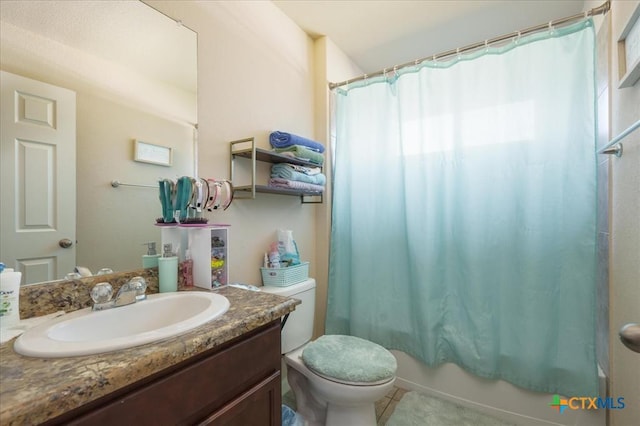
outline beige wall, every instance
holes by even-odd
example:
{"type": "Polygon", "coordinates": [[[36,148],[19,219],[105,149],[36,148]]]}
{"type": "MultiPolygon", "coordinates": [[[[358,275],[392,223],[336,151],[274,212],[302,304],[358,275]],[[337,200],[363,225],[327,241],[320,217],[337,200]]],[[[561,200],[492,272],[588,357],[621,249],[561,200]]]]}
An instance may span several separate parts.
{"type": "MultiPolygon", "coordinates": [[[[145,253],[144,242],[151,241],[160,242],[160,232],[153,225],[155,218],[162,215],[157,190],[150,188],[111,187],[110,182],[115,179],[125,183],[155,185],[158,178],[183,176],[193,174],[193,127],[185,122],[166,118],[137,103],[115,98],[65,74],[48,73],[48,68],[31,64],[24,60],[13,61],[3,57],[2,69],[30,78],[76,91],[76,242],[76,265],[87,267],[93,272],[106,267],[121,271],[141,268],[141,256],[145,253]],[[172,167],[166,167],[134,162],[134,138],[175,149],[172,167]]],[[[71,271],[61,271],[63,275],[71,271]]]]}
{"type": "MultiPolygon", "coordinates": [[[[312,40],[286,16],[270,2],[216,2],[147,1],[149,5],[182,22],[198,33],[198,77],[199,175],[203,177],[229,178],[229,141],[254,136],[259,147],[269,148],[268,135],[272,130],[282,130],[313,138],[315,134],[314,121],[314,56],[312,40]]],[[[264,194],[258,194],[256,200],[236,200],[226,212],[208,214],[210,221],[230,224],[230,277],[232,281],[261,285],[260,270],[264,253],[280,228],[292,230],[303,259],[311,262],[310,274],[314,277],[318,273],[316,224],[316,209],[314,205],[301,204],[299,197],[264,194]]]]}
{"type": "MultiPolygon", "coordinates": [[[[636,130],[623,141],[624,153],[621,158],[611,158],[611,236],[610,287],[611,309],[610,323],[611,347],[611,395],[615,397],[624,397],[628,405],[622,410],[611,410],[610,414],[613,426],[636,424],[640,414],[640,370],[638,366],[639,355],[625,348],[616,337],[622,324],[640,321],[640,223],[638,218],[640,210],[640,131],[636,130]]],[[[619,89],[618,39],[634,10],[640,5],[640,1],[613,1],[611,13],[611,45],[612,59],[610,80],[611,134],[613,138],[640,118],[640,81],[630,88],[619,89]]]]}
{"type": "MultiPolygon", "coordinates": [[[[161,211],[156,189],[150,188],[111,187],[110,182],[115,179],[125,183],[156,185],[158,178],[191,175],[193,170],[193,123],[195,119],[195,95],[176,88],[165,82],[154,81],[101,58],[5,22],[1,24],[2,48],[0,52],[0,67],[9,72],[76,91],[77,113],[76,121],[77,221],[76,229],[77,249],[76,264],[87,267],[94,272],[105,266],[119,271],[141,268],[141,255],[146,252],[141,243],[148,241],[160,241],[160,233],[153,223],[161,211]],[[133,139],[138,139],[174,148],[174,160],[171,168],[133,162],[133,139]]],[[[149,14],[157,13],[149,8],[149,14]]],[[[69,271],[58,271],[63,275],[69,271]]]]}
{"type": "MultiPolygon", "coordinates": [[[[331,105],[333,98],[328,86],[329,82],[342,81],[362,74],[361,70],[327,37],[321,37],[314,41],[315,75],[314,91],[315,95],[315,135],[318,140],[326,141],[328,148],[335,141],[334,124],[331,115],[331,105]]],[[[327,300],[329,264],[329,247],[331,224],[331,187],[332,183],[331,174],[331,150],[328,150],[326,156],[327,165],[325,169],[328,177],[324,200],[323,204],[317,206],[315,230],[317,235],[316,244],[317,254],[316,261],[318,266],[315,275],[317,282],[314,337],[323,335],[325,331],[326,308],[327,300]]]]}
{"type": "MultiPolygon", "coordinates": [[[[150,0],[145,3],[181,22],[198,33],[198,69],[199,175],[203,177],[229,178],[229,141],[254,136],[260,147],[269,148],[268,135],[272,130],[283,130],[314,138],[329,147],[329,129],[330,94],[325,83],[357,76],[360,72],[333,42],[324,38],[315,42],[270,2],[191,2],[150,0]]],[[[97,120],[101,123],[98,129],[89,128],[89,123],[79,124],[79,139],[88,144],[79,155],[80,168],[91,173],[90,178],[82,178],[78,185],[83,195],[79,197],[78,208],[85,211],[99,210],[103,215],[95,219],[79,218],[79,247],[78,262],[94,269],[111,265],[114,257],[126,257],[136,268],[144,249],[140,244],[148,240],[159,241],[156,228],[152,228],[148,215],[157,217],[160,206],[153,190],[133,188],[112,189],[106,185],[113,179],[134,183],[154,182],[158,177],[176,177],[190,172],[134,163],[114,167],[120,159],[130,160],[131,152],[125,149],[134,137],[168,145],[190,129],[156,121],[133,108],[124,113],[109,110],[112,99],[108,99],[53,73],[47,72],[55,78],[50,82],[79,92],[79,120],[97,120]],[[118,234],[118,245],[105,244],[106,233],[118,234]],[[130,131],[124,131],[124,121],[139,124],[130,131]],[[89,251],[101,260],[94,262],[89,260],[89,251]],[[135,230],[123,227],[135,220],[135,230]],[[116,224],[116,231],[110,231],[106,224],[116,224]],[[131,208],[114,203],[117,198],[131,208]]],[[[263,254],[278,228],[292,229],[303,258],[311,262],[310,274],[318,280],[318,296],[316,335],[323,334],[328,267],[328,247],[330,224],[330,192],[322,205],[302,205],[297,197],[261,194],[254,200],[236,200],[228,211],[207,215],[211,222],[231,224],[230,259],[231,281],[261,284],[259,269],[263,254]]],[[[261,165],[260,174],[265,177],[269,166],[261,165]]],[[[327,166],[331,160],[327,151],[327,166]]],[[[14,54],[20,56],[20,48],[14,54]]]]}
{"type": "Polygon", "coordinates": [[[101,268],[106,267],[122,271],[142,268],[141,257],[147,250],[141,245],[148,241],[156,241],[160,250],[160,231],[153,224],[156,218],[163,215],[156,188],[123,187],[114,188],[109,184],[113,179],[125,183],[155,185],[159,178],[171,178],[193,174],[193,128],[185,123],[172,121],[142,110],[125,106],[101,97],[81,92],[77,92],[77,212],[76,232],[77,244],[77,264],[87,267],[95,273],[101,268]],[[132,161],[134,153],[134,139],[173,148],[173,164],[168,167],[132,161]]]}
{"type": "MultiPolygon", "coordinates": [[[[268,135],[273,130],[283,130],[314,138],[314,53],[312,40],[286,16],[270,2],[205,1],[201,2],[149,1],[149,5],[178,20],[198,33],[198,67],[199,175],[203,177],[229,178],[229,140],[255,136],[260,147],[269,148],[268,135]]],[[[311,276],[316,274],[316,252],[315,205],[301,205],[299,197],[259,194],[256,200],[236,200],[229,210],[207,215],[211,222],[231,223],[230,260],[230,277],[232,281],[261,284],[259,268],[269,243],[275,239],[277,228],[292,229],[303,259],[311,262],[311,276]]],[[[84,250],[99,250],[103,252],[104,266],[109,263],[108,249],[100,237],[106,233],[105,224],[126,222],[127,215],[136,215],[135,209],[114,206],[110,201],[113,194],[140,194],[140,190],[129,188],[118,192],[108,187],[101,193],[111,179],[128,180],[120,171],[122,167],[114,167],[114,157],[107,156],[100,162],[90,161],[95,176],[108,177],[99,181],[83,180],[82,185],[92,196],[90,201],[78,200],[79,210],[92,204],[104,207],[105,217],[79,224],[80,228],[94,230],[95,238],[80,239],[84,250]]],[[[82,114],[105,122],[99,134],[95,131],[83,131],[96,145],[82,157],[88,161],[104,155],[122,156],[124,152],[102,148],[119,146],[117,139],[124,137],[124,132],[109,132],[110,127],[121,127],[118,122],[103,120],[112,113],[105,113],[106,105],[95,102],[96,112],[86,108],[82,114]]],[[[138,244],[149,238],[129,232],[119,245],[132,247],[136,264],[144,250],[138,244]]],[[[142,139],[142,133],[161,144],[162,139],[140,129],[129,136],[142,139]]],[[[160,203],[155,198],[146,203],[145,210],[156,213],[160,203]]],[[[67,81],[51,81],[51,83],[74,89],[67,81]]],[[[166,176],[167,169],[155,172],[154,180],[166,176]]],[[[190,172],[170,170],[170,177],[176,177],[190,172]]],[[[145,219],[140,226],[152,229],[153,223],[145,219]]],[[[132,183],[145,183],[136,179],[136,175],[129,174],[132,183]]],[[[164,128],[158,136],[172,134],[164,128]]],[[[268,169],[266,165],[260,168],[264,176],[268,169]]],[[[15,49],[15,56],[20,57],[20,49],[15,49]]]]}
{"type": "MultiPolygon", "coordinates": [[[[42,35],[14,25],[9,22],[2,22],[0,29],[2,44],[0,55],[3,70],[63,87],[68,87],[74,91],[98,95],[118,102],[125,98],[128,105],[149,112],[153,111],[164,116],[190,123],[195,121],[196,111],[195,106],[196,94],[181,89],[167,82],[152,79],[135,69],[124,66],[101,56],[102,52],[88,52],[65,44],[56,39],[55,31],[45,25],[46,31],[53,31],[52,38],[48,38],[42,35]]],[[[125,31],[114,24],[112,31],[125,31]]],[[[64,0],[50,0],[55,2],[70,4],[64,0]]],[[[131,2],[132,11],[136,11],[136,3],[131,2]]],[[[74,19],[83,19],[77,15],[74,19]]],[[[149,14],[156,13],[149,9],[149,14]]],[[[120,48],[127,49],[127,45],[120,48]]],[[[149,31],[159,30],[155,28],[149,31]]]]}

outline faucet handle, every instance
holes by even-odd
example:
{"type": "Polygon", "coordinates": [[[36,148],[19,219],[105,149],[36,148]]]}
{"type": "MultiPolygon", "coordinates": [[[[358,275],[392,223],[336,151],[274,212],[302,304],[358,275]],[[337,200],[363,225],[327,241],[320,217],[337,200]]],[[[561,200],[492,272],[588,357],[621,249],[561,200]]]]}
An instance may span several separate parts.
{"type": "Polygon", "coordinates": [[[147,286],[146,280],[140,276],[136,276],[131,279],[128,284],[130,284],[136,291],[136,301],[138,301],[146,299],[146,294],[145,294],[147,286]]]}
{"type": "Polygon", "coordinates": [[[113,289],[111,285],[107,282],[100,282],[95,285],[91,290],[90,295],[95,304],[101,304],[109,302],[112,298],[113,294],[113,289]]]}

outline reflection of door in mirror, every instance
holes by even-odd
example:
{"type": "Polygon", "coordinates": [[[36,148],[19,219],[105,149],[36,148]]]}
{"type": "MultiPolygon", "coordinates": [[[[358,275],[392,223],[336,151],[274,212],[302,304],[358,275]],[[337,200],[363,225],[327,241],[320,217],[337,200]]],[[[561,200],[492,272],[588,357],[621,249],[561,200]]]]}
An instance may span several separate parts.
{"type": "Polygon", "coordinates": [[[60,279],[60,275],[72,270],[75,265],[75,219],[76,213],[75,162],[63,163],[76,156],[76,94],[72,91],[1,71],[0,76],[0,117],[0,142],[2,181],[0,185],[0,259],[7,265],[22,273],[23,284],[60,279]]]}
{"type": "MultiPolygon", "coordinates": [[[[103,267],[121,271],[141,268],[145,241],[160,241],[159,228],[153,225],[161,213],[157,185],[158,179],[194,174],[195,131],[197,120],[197,34],[140,1],[3,1],[0,10],[0,68],[4,71],[71,90],[76,93],[76,172],[77,209],[74,265],[86,267],[94,273],[103,267]],[[170,148],[174,154],[170,167],[134,161],[134,140],[170,148]],[[123,186],[114,189],[110,184],[112,180],[149,187],[123,186]]],[[[60,269],[55,276],[62,277],[73,269],[60,269]]]]}

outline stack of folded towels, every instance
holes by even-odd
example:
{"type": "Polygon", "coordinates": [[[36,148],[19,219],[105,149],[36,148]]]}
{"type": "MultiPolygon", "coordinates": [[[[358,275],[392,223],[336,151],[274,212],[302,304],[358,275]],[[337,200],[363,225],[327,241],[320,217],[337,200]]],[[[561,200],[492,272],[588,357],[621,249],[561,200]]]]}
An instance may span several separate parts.
{"type": "Polygon", "coordinates": [[[323,192],[326,181],[326,176],[320,172],[324,161],[324,154],[325,147],[321,144],[306,138],[289,133],[276,131],[271,133],[270,138],[270,143],[277,153],[297,159],[306,161],[319,167],[302,166],[286,163],[280,163],[272,165],[271,176],[269,182],[269,186],[282,188],[302,190],[316,192],[323,192]]]}

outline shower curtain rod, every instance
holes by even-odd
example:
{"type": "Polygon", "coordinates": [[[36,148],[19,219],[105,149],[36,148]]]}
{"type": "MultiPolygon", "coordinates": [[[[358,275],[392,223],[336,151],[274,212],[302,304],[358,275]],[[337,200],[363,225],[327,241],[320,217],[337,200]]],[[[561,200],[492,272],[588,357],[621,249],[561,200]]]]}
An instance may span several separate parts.
{"type": "Polygon", "coordinates": [[[587,17],[605,14],[610,10],[610,0],[608,0],[601,5],[583,13],[550,21],[550,22],[507,34],[459,48],[450,50],[402,64],[375,72],[371,74],[367,74],[340,82],[336,83],[330,82],[329,87],[330,90],[356,82],[387,74],[388,72],[416,65],[426,61],[434,61],[455,55],[468,52],[500,42],[541,31],[554,26],[562,25],[566,25],[587,17]]]}

